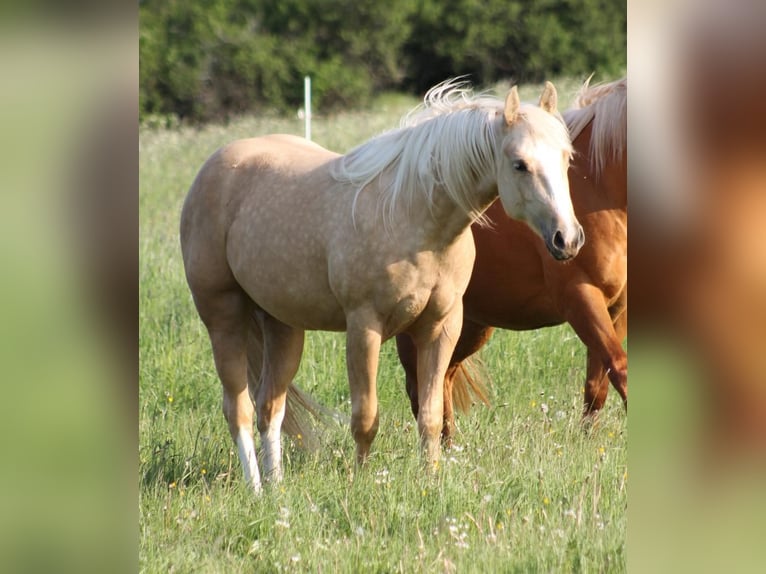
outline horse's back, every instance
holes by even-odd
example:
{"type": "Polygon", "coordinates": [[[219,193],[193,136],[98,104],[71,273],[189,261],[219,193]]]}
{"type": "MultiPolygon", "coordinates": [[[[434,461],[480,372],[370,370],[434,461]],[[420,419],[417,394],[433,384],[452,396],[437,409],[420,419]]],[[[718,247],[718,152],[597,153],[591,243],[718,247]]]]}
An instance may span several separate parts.
{"type": "Polygon", "coordinates": [[[302,138],[279,134],[235,141],[217,150],[204,164],[191,187],[184,206],[181,221],[181,241],[187,277],[193,292],[213,293],[231,289],[242,289],[259,306],[285,323],[315,328],[340,329],[344,327],[337,303],[328,285],[327,239],[343,217],[344,198],[329,172],[329,165],[338,155],[302,138]],[[284,299],[303,301],[298,314],[288,312],[284,299]],[[332,317],[326,324],[320,316],[332,317]]]}
{"type": "Polygon", "coordinates": [[[338,155],[314,143],[300,137],[284,134],[274,134],[259,137],[237,140],[222,147],[212,155],[202,168],[200,174],[210,172],[219,177],[225,177],[227,173],[236,179],[256,175],[266,175],[270,172],[281,172],[286,171],[299,172],[308,171],[328,162],[338,155]]]}
{"type": "Polygon", "coordinates": [[[266,155],[274,161],[294,161],[303,159],[307,161],[325,161],[336,154],[315,143],[298,136],[287,134],[272,134],[263,136],[242,139],[234,141],[224,146],[217,152],[227,159],[245,161],[250,158],[266,155]]]}
{"type": "Polygon", "coordinates": [[[207,226],[206,233],[214,232],[209,226],[228,227],[247,198],[268,191],[269,182],[274,181],[276,186],[281,178],[299,178],[334,159],[338,155],[302,138],[284,134],[277,134],[238,140],[222,147],[212,154],[203,165],[189,190],[182,212],[182,240],[191,233],[191,227],[207,226]]]}

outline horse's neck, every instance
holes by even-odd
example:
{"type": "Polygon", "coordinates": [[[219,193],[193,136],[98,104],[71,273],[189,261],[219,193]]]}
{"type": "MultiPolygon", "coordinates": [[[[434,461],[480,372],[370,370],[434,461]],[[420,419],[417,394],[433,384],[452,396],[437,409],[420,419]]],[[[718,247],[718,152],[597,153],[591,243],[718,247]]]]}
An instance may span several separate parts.
{"type": "MultiPolygon", "coordinates": [[[[424,202],[416,207],[418,208],[412,212],[417,214],[412,224],[418,225],[422,232],[422,236],[430,244],[448,245],[463,233],[467,231],[475,220],[451,199],[443,189],[437,187],[433,192],[433,197],[430,207],[424,202]]],[[[483,213],[498,196],[496,182],[481,182],[475,187],[476,191],[475,203],[483,213]]]]}
{"type": "Polygon", "coordinates": [[[608,187],[610,198],[616,208],[627,212],[627,157],[624,153],[622,160],[616,161],[606,166],[602,174],[608,187]]]}
{"type": "Polygon", "coordinates": [[[621,158],[608,158],[604,161],[601,171],[597,172],[591,157],[591,139],[593,123],[589,122],[575,139],[575,151],[582,163],[581,168],[592,181],[592,186],[570,186],[572,193],[572,199],[576,207],[587,208],[587,211],[596,210],[627,210],[627,177],[626,173],[627,157],[624,151],[621,158]]]}

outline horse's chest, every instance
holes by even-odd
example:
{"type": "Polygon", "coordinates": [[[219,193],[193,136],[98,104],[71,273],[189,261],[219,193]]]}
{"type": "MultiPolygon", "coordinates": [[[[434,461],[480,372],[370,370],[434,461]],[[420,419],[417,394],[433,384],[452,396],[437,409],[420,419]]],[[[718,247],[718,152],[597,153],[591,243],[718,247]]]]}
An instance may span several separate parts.
{"type": "Polygon", "coordinates": [[[395,262],[377,266],[370,264],[363,266],[354,274],[353,284],[348,281],[350,274],[344,274],[343,279],[337,282],[344,285],[337,292],[344,308],[351,309],[362,307],[371,308],[377,316],[382,328],[384,339],[395,335],[405,330],[412,323],[425,315],[437,320],[448,311],[461,296],[467,282],[467,277],[455,276],[450,270],[436,261],[403,259],[395,262]]]}
{"type": "Polygon", "coordinates": [[[462,236],[446,246],[430,247],[407,245],[407,237],[398,237],[391,241],[366,241],[338,243],[330,250],[329,267],[330,285],[340,304],[345,310],[366,309],[376,315],[386,338],[397,334],[425,314],[437,319],[451,308],[456,300],[460,300],[469,280],[473,262],[474,250],[470,233],[465,233],[465,241],[462,236]]]}

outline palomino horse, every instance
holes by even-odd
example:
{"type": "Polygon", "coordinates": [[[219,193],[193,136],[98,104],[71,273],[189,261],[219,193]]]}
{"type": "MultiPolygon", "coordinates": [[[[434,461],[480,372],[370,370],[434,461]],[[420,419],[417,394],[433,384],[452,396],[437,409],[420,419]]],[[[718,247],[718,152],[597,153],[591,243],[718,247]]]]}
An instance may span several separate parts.
{"type": "Polygon", "coordinates": [[[444,375],[462,324],[462,297],[469,280],[475,252],[470,226],[499,195],[507,214],[527,222],[557,260],[575,257],[584,240],[582,228],[574,216],[566,174],[572,147],[565,124],[556,110],[556,90],[548,83],[538,106],[521,104],[515,87],[504,101],[471,95],[465,87],[452,81],[430,90],[423,111],[408,118],[404,127],[384,134],[341,156],[296,136],[274,135],[238,141],[224,147],[208,158],[192,185],[181,214],[181,243],[186,275],[198,311],[210,335],[217,371],[223,386],[223,409],[249,484],[258,492],[261,485],[253,438],[253,394],[262,444],[264,477],[269,481],[282,479],[280,437],[288,388],[299,366],[306,329],[346,331],[346,357],[352,407],[351,425],[358,463],[365,461],[378,428],[376,376],[381,342],[406,331],[418,350],[419,405],[418,427],[425,461],[434,463],[439,457],[444,375]],[[257,347],[258,359],[248,354],[257,347]]]}
{"type": "MultiPolygon", "coordinates": [[[[472,225],[477,252],[472,277],[464,297],[464,320],[461,334],[447,371],[444,392],[444,422],[442,436],[449,444],[453,422],[453,397],[464,410],[469,405],[467,384],[484,400],[482,389],[464,370],[461,363],[486,343],[495,327],[517,330],[535,329],[569,322],[587,348],[587,374],[584,397],[586,414],[596,413],[604,405],[610,380],[627,405],[627,357],[621,345],[627,330],[627,231],[626,129],[627,84],[624,80],[582,89],[573,108],[564,112],[575,150],[569,177],[572,200],[577,218],[582,223],[587,241],[577,257],[563,265],[546,256],[544,244],[525,226],[506,217],[500,204],[493,204],[485,214],[491,225],[472,225]]],[[[397,336],[398,354],[406,372],[406,385],[413,412],[418,413],[418,372],[416,368],[417,349],[406,333],[397,336]]]]}

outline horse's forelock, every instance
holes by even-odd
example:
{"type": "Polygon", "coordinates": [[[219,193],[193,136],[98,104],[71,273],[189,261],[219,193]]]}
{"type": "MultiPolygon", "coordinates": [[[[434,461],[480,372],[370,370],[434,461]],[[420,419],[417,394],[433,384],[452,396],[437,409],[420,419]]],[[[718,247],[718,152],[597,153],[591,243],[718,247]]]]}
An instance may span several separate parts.
{"type": "Polygon", "coordinates": [[[551,142],[553,146],[561,148],[563,150],[571,152],[572,148],[570,133],[567,124],[561,114],[557,112],[552,115],[538,107],[527,104],[523,104],[522,109],[519,115],[519,119],[526,124],[530,135],[535,138],[544,138],[551,142]]]}

